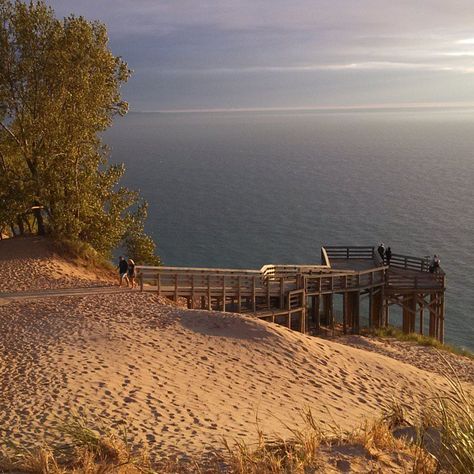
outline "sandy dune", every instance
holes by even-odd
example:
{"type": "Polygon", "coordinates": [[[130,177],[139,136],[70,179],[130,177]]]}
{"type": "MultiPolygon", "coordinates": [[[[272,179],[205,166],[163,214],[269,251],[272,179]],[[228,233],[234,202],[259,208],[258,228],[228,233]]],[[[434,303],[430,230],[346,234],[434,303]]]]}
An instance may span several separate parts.
{"type": "Polygon", "coordinates": [[[12,292],[32,290],[66,288],[95,286],[114,283],[104,271],[99,276],[96,268],[88,268],[86,264],[64,259],[55,254],[49,240],[39,237],[26,237],[24,238],[7,239],[0,242],[0,266],[1,270],[0,287],[0,292],[12,292]]]}
{"type": "Polygon", "coordinates": [[[396,397],[412,408],[444,386],[442,378],[382,355],[311,337],[240,315],[186,310],[161,304],[161,300],[151,294],[125,293],[120,297],[113,295],[51,298],[33,302],[16,302],[0,307],[0,375],[2,396],[0,400],[0,439],[32,444],[43,438],[48,441],[60,441],[52,428],[60,424],[73,409],[119,423],[124,420],[134,441],[144,440],[152,452],[200,453],[206,449],[213,450],[222,445],[222,437],[254,440],[256,413],[264,431],[285,434],[281,423],[298,423],[299,411],[309,406],[324,427],[333,421],[348,429],[362,422],[363,418],[378,416],[385,403],[396,397]]]}
{"type": "Polygon", "coordinates": [[[421,369],[442,375],[447,373],[450,377],[455,373],[457,378],[463,382],[467,382],[474,385],[474,360],[470,358],[445,351],[439,352],[435,347],[419,345],[412,342],[405,341],[401,341],[391,338],[381,338],[373,336],[348,335],[339,337],[337,341],[341,343],[368,351],[375,352],[405,363],[412,365],[421,369]]]}

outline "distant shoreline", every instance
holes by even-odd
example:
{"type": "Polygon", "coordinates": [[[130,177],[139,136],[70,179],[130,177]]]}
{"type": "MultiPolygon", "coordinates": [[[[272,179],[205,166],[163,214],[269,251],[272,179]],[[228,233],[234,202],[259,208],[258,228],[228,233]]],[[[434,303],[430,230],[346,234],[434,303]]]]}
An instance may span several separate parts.
{"type": "Polygon", "coordinates": [[[167,114],[232,113],[246,113],[253,112],[257,113],[292,112],[316,112],[320,113],[349,112],[386,112],[429,111],[445,112],[454,111],[474,111],[474,103],[407,103],[403,104],[389,104],[355,105],[329,105],[294,107],[234,107],[224,108],[220,107],[212,108],[194,108],[172,109],[144,110],[132,110],[128,113],[143,114],[167,114]]]}

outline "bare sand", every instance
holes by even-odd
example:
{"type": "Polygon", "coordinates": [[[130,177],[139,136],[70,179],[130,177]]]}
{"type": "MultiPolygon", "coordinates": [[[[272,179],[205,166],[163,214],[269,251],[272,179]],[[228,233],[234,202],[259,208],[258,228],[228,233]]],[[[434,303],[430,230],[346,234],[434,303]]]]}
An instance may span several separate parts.
{"type": "MultiPolygon", "coordinates": [[[[368,419],[375,418],[396,398],[408,411],[417,409],[427,399],[447,388],[438,357],[430,348],[354,336],[334,341],[307,336],[282,327],[237,314],[189,310],[150,293],[128,292],[110,294],[111,288],[91,290],[85,295],[47,297],[39,290],[80,289],[111,284],[109,277],[84,263],[58,257],[46,239],[30,238],[0,241],[0,264],[3,273],[0,284],[0,449],[13,444],[24,448],[47,444],[61,444],[64,440],[60,427],[75,413],[82,414],[95,426],[102,420],[105,426],[115,427],[126,426],[132,443],[148,447],[153,459],[174,454],[200,456],[223,449],[223,437],[230,441],[237,439],[251,443],[257,440],[257,424],[265,433],[289,437],[289,427],[301,426],[303,412],[309,408],[322,428],[351,430],[368,419]],[[26,296],[36,291],[32,299],[1,298],[1,292],[22,292],[26,296]]],[[[347,471],[358,472],[405,472],[411,461],[397,456],[384,462],[372,459],[361,446],[332,447],[320,453],[327,472],[347,471]]],[[[463,381],[472,387],[474,368],[472,360],[448,355],[463,381]]]]}
{"type": "Polygon", "coordinates": [[[301,411],[309,407],[324,429],[334,423],[346,430],[361,424],[365,418],[379,417],[384,406],[395,397],[409,408],[417,406],[447,385],[440,376],[379,354],[308,336],[242,315],[184,309],[167,305],[155,295],[128,292],[121,295],[96,295],[85,297],[59,297],[30,302],[13,302],[0,308],[0,377],[1,385],[0,412],[0,438],[27,446],[37,445],[39,441],[60,442],[62,437],[55,429],[74,411],[93,417],[103,417],[106,422],[117,426],[124,421],[134,442],[143,441],[154,455],[175,453],[194,454],[215,450],[222,446],[222,437],[256,441],[256,417],[266,433],[289,434],[283,425],[294,426],[299,423],[301,411]]]}

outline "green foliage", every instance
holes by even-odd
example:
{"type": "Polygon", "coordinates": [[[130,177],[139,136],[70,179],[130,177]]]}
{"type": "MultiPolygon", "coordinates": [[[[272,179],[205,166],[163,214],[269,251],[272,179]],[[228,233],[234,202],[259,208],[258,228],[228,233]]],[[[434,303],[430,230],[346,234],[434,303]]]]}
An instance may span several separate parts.
{"type": "MultiPolygon", "coordinates": [[[[53,10],[42,1],[30,2],[0,0],[0,227],[23,221],[35,207],[36,226],[40,234],[43,230],[56,238],[87,242],[103,255],[110,256],[112,250],[121,244],[126,236],[130,238],[135,210],[139,204],[138,194],[118,185],[125,168],[121,165],[107,165],[108,149],[101,143],[100,134],[112,124],[113,117],[127,113],[128,105],[120,97],[120,86],[128,80],[130,72],[126,63],[109,50],[107,32],[103,24],[72,15],[61,20],[55,18],[53,10]]],[[[142,226],[140,235],[136,234],[137,248],[146,253],[152,251],[152,242],[144,235],[142,226]]]]}
{"type": "Polygon", "coordinates": [[[132,217],[132,222],[124,240],[128,255],[130,255],[138,265],[152,265],[157,266],[162,264],[159,258],[156,254],[156,246],[152,239],[144,233],[144,224],[147,214],[147,203],[142,203],[138,208],[136,212],[132,217]]]}

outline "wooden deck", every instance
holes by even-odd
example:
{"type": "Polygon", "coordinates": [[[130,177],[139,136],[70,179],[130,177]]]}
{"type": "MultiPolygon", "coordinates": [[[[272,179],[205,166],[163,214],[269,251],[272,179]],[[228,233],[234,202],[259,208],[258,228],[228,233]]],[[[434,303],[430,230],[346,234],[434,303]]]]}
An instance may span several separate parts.
{"type": "Polygon", "coordinates": [[[142,291],[153,291],[173,299],[185,298],[189,308],[215,309],[249,314],[278,323],[303,332],[318,333],[329,328],[334,330],[337,324],[333,304],[335,295],[342,295],[343,305],[341,331],[357,333],[360,328],[360,299],[366,295],[369,299],[369,327],[377,327],[389,324],[389,307],[396,304],[403,308],[403,329],[407,332],[414,332],[416,324],[416,315],[420,313],[419,331],[423,334],[423,310],[429,311],[429,335],[443,341],[445,275],[441,270],[437,273],[429,273],[426,259],[394,254],[389,266],[381,262],[373,247],[330,247],[321,248],[321,263],[312,265],[265,265],[260,270],[137,266],[138,277],[142,291]]]}

